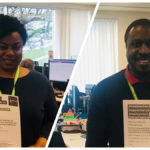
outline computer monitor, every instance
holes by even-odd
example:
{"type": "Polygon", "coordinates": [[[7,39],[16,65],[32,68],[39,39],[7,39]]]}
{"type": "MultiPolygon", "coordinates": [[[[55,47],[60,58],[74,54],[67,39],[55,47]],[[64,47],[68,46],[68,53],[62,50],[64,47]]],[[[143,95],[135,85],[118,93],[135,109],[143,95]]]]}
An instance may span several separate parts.
{"type": "Polygon", "coordinates": [[[44,74],[47,78],[48,80],[49,78],[49,64],[48,63],[44,63],[44,65],[43,70],[44,68],[43,72],[44,74]]]}
{"type": "Polygon", "coordinates": [[[71,102],[73,106],[73,110],[75,114],[80,113],[78,112],[83,112],[84,110],[83,105],[83,101],[82,96],[85,96],[86,94],[79,91],[78,87],[74,85],[72,87],[72,101],[71,102]]]}
{"type": "Polygon", "coordinates": [[[39,62],[38,61],[34,61],[35,66],[39,66],[39,62]]]}
{"type": "Polygon", "coordinates": [[[87,95],[91,95],[91,94],[93,90],[96,85],[94,84],[86,84],[85,87],[85,92],[87,95]]]}
{"type": "Polygon", "coordinates": [[[41,73],[43,73],[43,67],[41,66],[35,66],[35,70],[41,73]]]}
{"type": "Polygon", "coordinates": [[[68,82],[68,80],[69,80],[74,66],[76,61],[75,60],[71,60],[57,59],[52,59],[54,60],[50,60],[49,63],[49,80],[52,81],[64,82],[68,82]]]}

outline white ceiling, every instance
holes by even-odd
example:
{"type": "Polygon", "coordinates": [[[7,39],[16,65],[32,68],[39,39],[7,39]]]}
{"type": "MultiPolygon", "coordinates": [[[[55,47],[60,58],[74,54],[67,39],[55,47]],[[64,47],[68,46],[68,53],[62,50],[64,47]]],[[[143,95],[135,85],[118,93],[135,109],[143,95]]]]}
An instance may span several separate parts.
{"type": "Polygon", "coordinates": [[[100,3],[100,7],[99,10],[103,10],[116,11],[135,11],[146,12],[150,12],[150,3],[100,3]]]}

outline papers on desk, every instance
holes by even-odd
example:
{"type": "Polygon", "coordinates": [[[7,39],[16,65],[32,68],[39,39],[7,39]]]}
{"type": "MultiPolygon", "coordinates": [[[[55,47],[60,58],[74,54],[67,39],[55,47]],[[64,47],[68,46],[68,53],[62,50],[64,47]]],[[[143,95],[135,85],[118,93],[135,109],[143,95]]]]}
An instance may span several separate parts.
{"type": "Polygon", "coordinates": [[[69,109],[67,113],[64,113],[66,114],[62,116],[65,116],[61,126],[61,130],[66,133],[76,133],[81,131],[81,121],[79,119],[75,118],[73,113],[71,109],[69,109]]]}
{"type": "Polygon", "coordinates": [[[81,132],[81,126],[79,125],[62,125],[61,128],[62,132],[67,133],[77,133],[81,132]]]}

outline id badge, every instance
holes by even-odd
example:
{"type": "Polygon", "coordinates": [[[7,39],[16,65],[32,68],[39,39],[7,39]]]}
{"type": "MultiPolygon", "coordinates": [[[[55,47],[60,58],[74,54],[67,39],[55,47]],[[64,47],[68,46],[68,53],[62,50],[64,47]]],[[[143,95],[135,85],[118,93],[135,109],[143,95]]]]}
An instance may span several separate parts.
{"type": "Polygon", "coordinates": [[[0,147],[21,147],[21,130],[20,115],[20,111],[19,100],[17,96],[13,96],[4,94],[1,94],[0,97],[0,147]]]}

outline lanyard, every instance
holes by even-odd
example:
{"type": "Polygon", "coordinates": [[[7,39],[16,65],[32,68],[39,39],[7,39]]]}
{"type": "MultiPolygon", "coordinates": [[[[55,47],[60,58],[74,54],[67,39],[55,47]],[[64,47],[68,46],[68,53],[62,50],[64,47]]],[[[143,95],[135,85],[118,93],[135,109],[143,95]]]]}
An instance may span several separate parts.
{"type": "Polygon", "coordinates": [[[138,98],[133,87],[130,83],[127,77],[126,78],[131,91],[134,98],[134,100],[138,100],[138,98]]]}
{"type": "MultiPolygon", "coordinates": [[[[20,68],[18,66],[14,79],[14,84],[13,89],[11,95],[14,96],[15,96],[15,86],[18,79],[19,74],[20,70],[20,68]]],[[[2,94],[2,91],[0,89],[0,94],[2,94]]]]}

